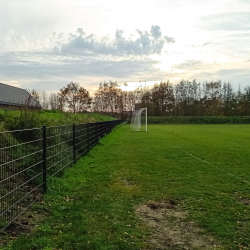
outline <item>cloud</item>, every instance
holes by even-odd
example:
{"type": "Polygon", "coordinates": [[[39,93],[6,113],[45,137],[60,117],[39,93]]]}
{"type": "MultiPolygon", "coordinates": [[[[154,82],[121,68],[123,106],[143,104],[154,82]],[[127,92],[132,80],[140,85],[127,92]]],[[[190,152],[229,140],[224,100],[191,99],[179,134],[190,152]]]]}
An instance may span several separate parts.
{"type": "Polygon", "coordinates": [[[167,43],[175,43],[175,39],[176,38],[172,37],[165,36],[164,38],[167,43]]]}
{"type": "Polygon", "coordinates": [[[243,88],[247,86],[248,84],[250,87],[250,73],[248,69],[235,69],[229,68],[227,69],[223,69],[218,71],[212,72],[203,72],[196,74],[195,78],[199,80],[200,81],[205,81],[220,80],[223,82],[232,82],[234,87],[237,88],[239,83],[243,88]]]}
{"type": "Polygon", "coordinates": [[[125,38],[122,30],[117,30],[115,34],[115,38],[111,39],[107,37],[103,37],[99,39],[93,34],[88,35],[80,28],[73,34],[69,36],[67,41],[62,43],[58,43],[53,50],[58,53],[63,55],[76,54],[96,54],[118,56],[127,56],[131,55],[136,56],[146,56],[154,54],[160,54],[165,43],[174,43],[175,39],[172,37],[167,37],[162,38],[161,35],[160,27],[151,25],[151,32],[137,30],[137,39],[125,38]]]}
{"type": "Polygon", "coordinates": [[[235,34],[230,34],[223,36],[226,38],[232,39],[236,39],[239,40],[239,38],[243,38],[243,39],[245,38],[249,39],[250,37],[250,32],[244,32],[238,33],[238,32],[235,34]]]}
{"type": "Polygon", "coordinates": [[[150,59],[149,55],[161,53],[163,46],[167,43],[162,36],[159,26],[152,26],[150,32],[138,30],[136,38],[126,38],[122,30],[117,30],[114,39],[107,37],[98,38],[93,34],[86,34],[83,29],[79,29],[74,33],[67,36],[61,33],[57,34],[55,32],[50,40],[50,45],[32,50],[14,51],[7,52],[0,54],[0,77],[2,82],[22,82],[22,86],[26,86],[30,84],[30,88],[43,82],[47,90],[55,89],[55,86],[60,86],[60,82],[68,82],[83,78],[94,79],[118,79],[126,81],[137,80],[154,81],[160,79],[166,79],[167,73],[160,70],[154,67],[160,62],[150,59]]]}
{"type": "Polygon", "coordinates": [[[212,42],[204,42],[206,43],[199,44],[193,45],[195,44],[187,44],[186,47],[190,47],[189,46],[193,48],[199,48],[204,47],[212,44],[210,43],[212,42]]]}
{"type": "Polygon", "coordinates": [[[151,31],[150,32],[153,38],[154,37],[156,39],[160,38],[161,37],[161,33],[160,28],[158,25],[154,26],[152,24],[151,29],[151,31]]]}
{"type": "Polygon", "coordinates": [[[210,30],[221,30],[232,31],[249,30],[250,28],[250,11],[241,11],[239,12],[225,12],[216,14],[212,14],[202,17],[198,25],[200,28],[210,30]]]}
{"type": "Polygon", "coordinates": [[[35,78],[40,79],[47,79],[55,77],[63,77],[72,79],[79,76],[108,77],[127,78],[133,76],[137,78],[142,76],[147,79],[148,76],[158,77],[162,77],[163,73],[159,70],[155,69],[155,65],[159,62],[146,58],[137,59],[135,58],[128,58],[118,59],[111,57],[100,57],[98,58],[94,56],[72,57],[64,57],[52,55],[47,55],[25,52],[13,52],[11,53],[7,53],[1,56],[0,65],[0,76],[4,78],[19,79],[31,79],[35,78]]]}
{"type": "Polygon", "coordinates": [[[197,70],[197,69],[209,67],[209,65],[204,64],[204,62],[200,60],[188,60],[183,63],[175,65],[174,66],[173,68],[178,69],[190,69],[197,70]]]}

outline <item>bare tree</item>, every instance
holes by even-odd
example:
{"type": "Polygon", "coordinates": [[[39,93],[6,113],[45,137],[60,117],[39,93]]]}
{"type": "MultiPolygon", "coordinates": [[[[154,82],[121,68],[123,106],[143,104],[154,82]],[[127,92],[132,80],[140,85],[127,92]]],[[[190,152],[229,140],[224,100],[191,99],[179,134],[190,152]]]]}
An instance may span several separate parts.
{"type": "Polygon", "coordinates": [[[49,108],[49,104],[48,95],[46,91],[44,90],[40,92],[39,95],[41,97],[39,97],[41,104],[41,105],[43,109],[47,109],[49,108]]]}
{"type": "Polygon", "coordinates": [[[59,102],[58,98],[59,98],[57,94],[56,93],[52,93],[50,94],[48,100],[49,98],[49,104],[51,109],[54,110],[58,110],[58,102],[59,102]]]}
{"type": "Polygon", "coordinates": [[[34,89],[31,90],[27,89],[25,90],[40,104],[41,104],[40,95],[38,91],[34,89]]]}

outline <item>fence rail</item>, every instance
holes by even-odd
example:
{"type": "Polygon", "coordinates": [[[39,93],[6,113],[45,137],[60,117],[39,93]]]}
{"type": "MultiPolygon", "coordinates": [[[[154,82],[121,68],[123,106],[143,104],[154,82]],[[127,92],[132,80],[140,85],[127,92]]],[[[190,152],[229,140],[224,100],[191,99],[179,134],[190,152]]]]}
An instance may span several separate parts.
{"type": "Polygon", "coordinates": [[[0,231],[4,230],[10,224],[21,214],[25,211],[35,202],[40,199],[47,190],[47,181],[56,175],[62,174],[62,170],[76,162],[78,158],[84,155],[97,144],[99,139],[110,133],[114,127],[122,122],[119,120],[81,124],[76,124],[54,127],[48,127],[44,126],[41,128],[1,132],[0,135],[0,231]]]}

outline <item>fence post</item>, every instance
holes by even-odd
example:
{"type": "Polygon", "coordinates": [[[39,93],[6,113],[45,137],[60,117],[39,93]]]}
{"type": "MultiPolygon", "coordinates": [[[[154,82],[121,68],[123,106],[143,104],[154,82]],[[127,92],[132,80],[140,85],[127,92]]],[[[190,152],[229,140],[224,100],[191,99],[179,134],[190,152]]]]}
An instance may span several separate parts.
{"type": "Polygon", "coordinates": [[[46,126],[44,126],[42,127],[43,133],[43,189],[45,194],[47,191],[47,180],[46,173],[47,169],[46,162],[47,155],[46,140],[46,126]]]}
{"type": "Polygon", "coordinates": [[[101,124],[102,122],[102,134],[101,138],[105,137],[104,136],[104,122],[102,120],[101,124]]]}
{"type": "Polygon", "coordinates": [[[99,122],[100,127],[99,131],[100,130],[99,134],[99,138],[98,139],[102,138],[102,122],[99,122]]]}
{"type": "Polygon", "coordinates": [[[102,122],[102,139],[104,136],[104,122],[102,122]]]}
{"type": "Polygon", "coordinates": [[[75,123],[73,123],[73,160],[75,165],[76,161],[76,142],[75,139],[76,141],[75,128],[75,123]]]}
{"type": "Polygon", "coordinates": [[[87,122],[87,138],[88,148],[88,152],[90,150],[89,141],[89,122],[87,122]]]}
{"type": "Polygon", "coordinates": [[[97,128],[98,122],[96,122],[96,127],[95,125],[96,129],[95,133],[96,131],[96,146],[98,142],[98,137],[97,128]]]}

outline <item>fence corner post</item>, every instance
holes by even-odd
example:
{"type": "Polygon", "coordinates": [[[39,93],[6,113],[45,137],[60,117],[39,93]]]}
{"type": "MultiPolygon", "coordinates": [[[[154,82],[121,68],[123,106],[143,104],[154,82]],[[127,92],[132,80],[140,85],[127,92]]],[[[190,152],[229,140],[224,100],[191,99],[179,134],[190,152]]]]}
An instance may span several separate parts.
{"type": "Polygon", "coordinates": [[[47,171],[47,165],[46,167],[47,159],[47,150],[46,143],[47,145],[46,138],[47,138],[46,131],[46,126],[44,126],[42,127],[43,133],[43,189],[45,194],[47,191],[47,175],[46,177],[47,171]]]}
{"type": "Polygon", "coordinates": [[[76,138],[75,131],[76,133],[75,128],[75,123],[73,123],[73,161],[75,165],[76,161],[76,138]]]}

